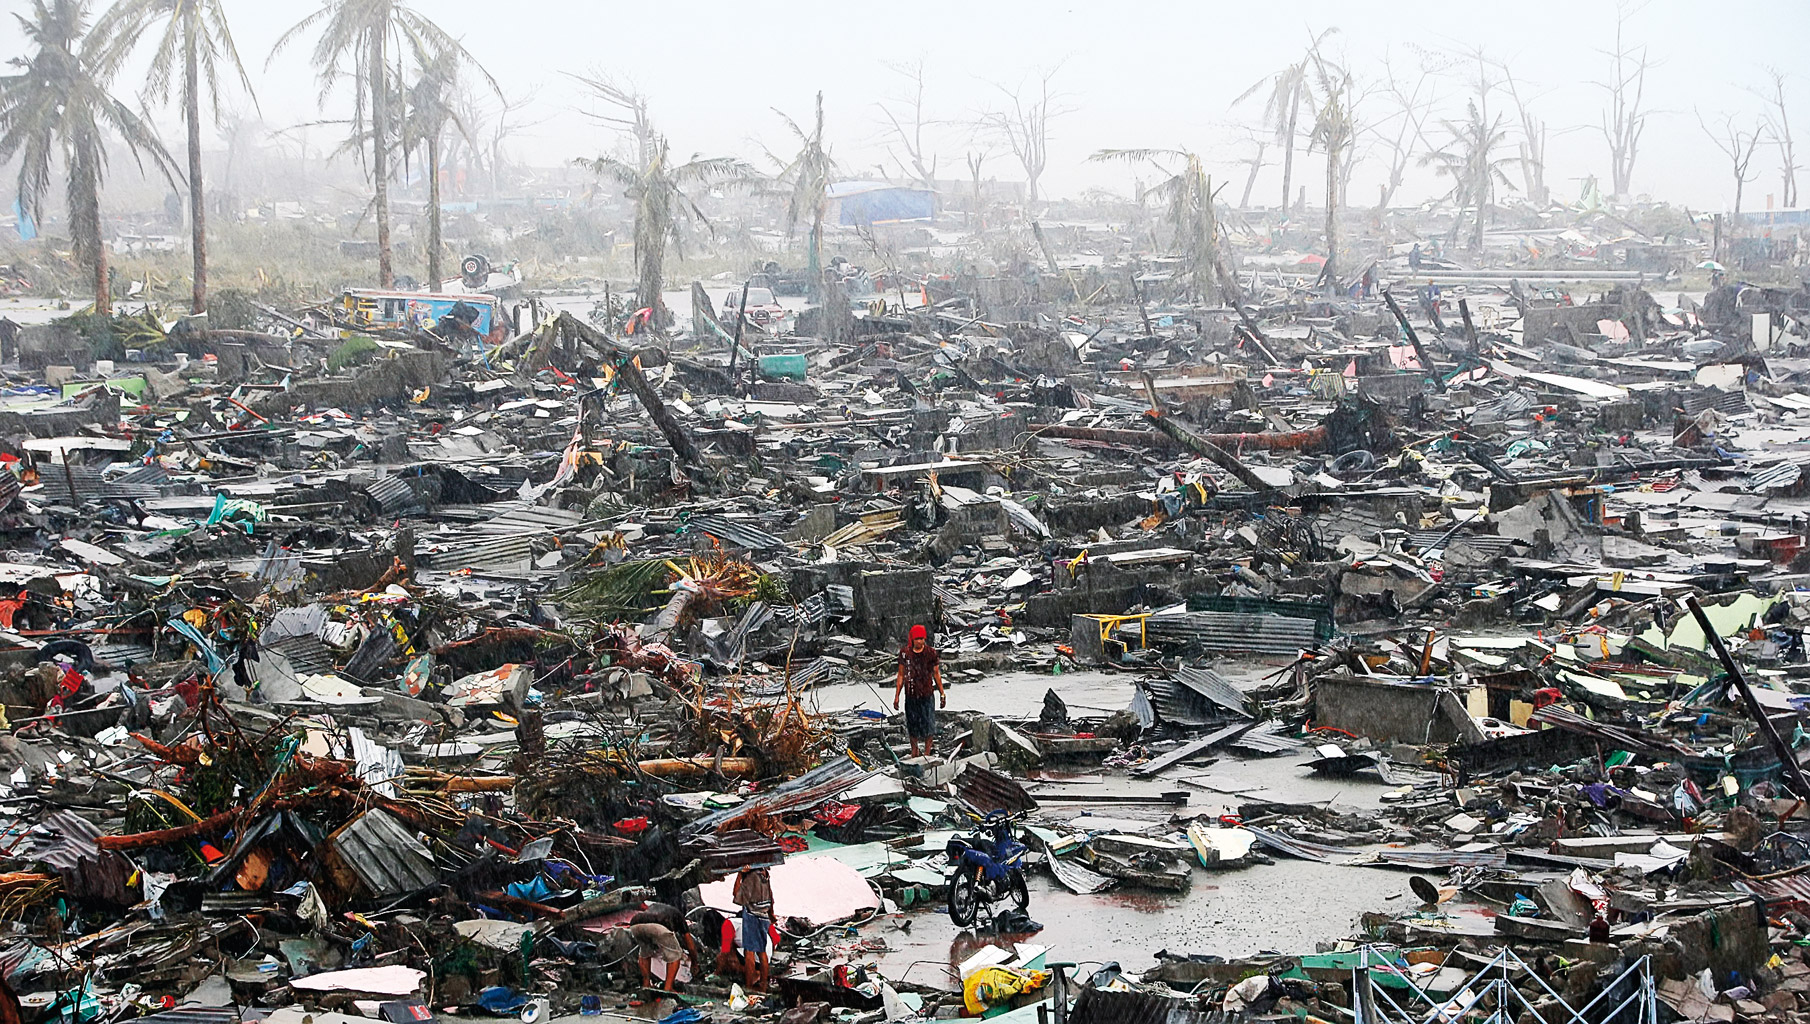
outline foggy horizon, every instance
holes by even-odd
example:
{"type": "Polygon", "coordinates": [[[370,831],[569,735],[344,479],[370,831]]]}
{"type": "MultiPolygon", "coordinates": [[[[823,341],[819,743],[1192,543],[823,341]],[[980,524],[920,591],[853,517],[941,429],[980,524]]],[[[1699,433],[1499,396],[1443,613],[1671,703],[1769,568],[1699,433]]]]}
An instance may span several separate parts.
{"type": "MultiPolygon", "coordinates": [[[[830,148],[842,178],[908,177],[879,103],[901,110],[912,83],[892,65],[924,63],[926,138],[940,180],[966,178],[965,156],[989,149],[982,177],[1022,182],[1024,173],[1005,146],[978,140],[972,121],[1007,99],[1005,91],[1054,68],[1052,87],[1065,114],[1052,119],[1043,198],[1070,198],[1098,188],[1126,197],[1156,177],[1151,166],[1088,161],[1101,148],[1172,148],[1194,150],[1234,202],[1242,190],[1267,85],[1241,104],[1232,100],[1302,56],[1313,34],[1335,28],[1322,47],[1357,79],[1359,142],[1345,205],[1374,207],[1386,170],[1380,132],[1391,128],[1400,108],[1380,87],[1388,59],[1398,77],[1415,78],[1422,62],[1449,62],[1432,84],[1440,100],[1424,128],[1434,146],[1447,137],[1440,119],[1462,115],[1476,72],[1475,52],[1511,70],[1523,98],[1549,128],[1546,181],[1554,200],[1573,201],[1590,175],[1610,194],[1608,146],[1599,127],[1618,6],[1532,3],[1490,10],[1412,2],[1358,7],[1311,1],[1290,7],[1160,3],[1129,10],[1021,3],[929,4],[913,17],[875,21],[836,4],[793,3],[776,12],[708,1],[602,18],[590,5],[544,0],[513,6],[507,16],[472,0],[431,0],[416,7],[459,39],[510,99],[532,97],[521,118],[534,123],[505,144],[512,163],[547,168],[618,149],[624,137],[585,115],[596,104],[567,73],[602,76],[646,95],[654,125],[671,140],[673,155],[739,156],[766,173],[779,169],[767,153],[789,154],[789,134],[776,108],[802,123],[821,89],[830,148]],[[1235,12],[1235,27],[1214,23],[1235,12]]],[[[1783,69],[1793,108],[1810,87],[1792,68],[1792,49],[1810,34],[1810,6],[1749,1],[1714,6],[1659,1],[1627,7],[1624,46],[1651,53],[1644,105],[1650,114],[1629,193],[1713,213],[1732,208],[1735,188],[1727,160],[1700,128],[1732,115],[1744,128],[1764,115],[1768,67],[1783,69]]],[[[272,43],[316,6],[233,2],[227,10],[259,107],[238,86],[223,83],[222,110],[259,118],[270,131],[347,118],[353,98],[344,84],[319,103],[308,32],[271,58],[272,43]]],[[[1743,208],[1760,212],[1780,190],[1779,149],[1768,140],[1755,155],[1743,208]]],[[[1304,116],[1295,158],[1295,197],[1323,206],[1324,158],[1306,152],[1304,116]]],[[[1414,160],[1392,205],[1409,207],[1443,196],[1451,184],[1414,160]]],[[[1251,195],[1251,205],[1276,207],[1282,173],[1273,141],[1251,195]]],[[[1512,158],[1521,135],[1512,98],[1501,88],[1489,100],[1509,134],[1501,155],[1512,158]]],[[[151,110],[166,145],[175,151],[181,140],[179,112],[166,103],[151,110]]],[[[134,97],[152,46],[142,42],[114,92],[134,97]]],[[[138,169],[121,160],[108,179],[110,192],[143,186],[138,169]]],[[[25,50],[18,24],[0,22],[0,49],[10,60],[25,50]]],[[[1512,168],[1499,202],[1521,195],[1521,174],[1512,168]]],[[[312,129],[315,151],[329,150],[333,125],[312,129]]],[[[218,130],[203,137],[210,160],[223,148],[218,130]]]]}

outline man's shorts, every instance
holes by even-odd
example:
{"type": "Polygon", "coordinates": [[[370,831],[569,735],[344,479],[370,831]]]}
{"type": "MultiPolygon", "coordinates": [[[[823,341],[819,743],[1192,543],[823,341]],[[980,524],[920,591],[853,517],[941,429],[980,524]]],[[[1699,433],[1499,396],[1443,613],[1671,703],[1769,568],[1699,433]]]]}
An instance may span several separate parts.
{"type": "Polygon", "coordinates": [[[764,918],[751,912],[744,910],[741,917],[742,928],[741,935],[743,952],[758,955],[768,953],[768,932],[769,922],[764,918]]]}
{"type": "Polygon", "coordinates": [[[907,696],[904,703],[907,732],[912,739],[926,739],[933,738],[935,733],[935,720],[936,700],[935,696],[917,697],[907,696]]]}

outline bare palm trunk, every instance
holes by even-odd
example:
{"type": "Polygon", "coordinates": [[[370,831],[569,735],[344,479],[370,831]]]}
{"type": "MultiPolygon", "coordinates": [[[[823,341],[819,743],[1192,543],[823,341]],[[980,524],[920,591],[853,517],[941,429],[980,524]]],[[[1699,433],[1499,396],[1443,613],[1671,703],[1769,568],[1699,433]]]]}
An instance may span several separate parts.
{"type": "Polygon", "coordinates": [[[1489,188],[1485,185],[1480,185],[1477,191],[1476,202],[1476,214],[1473,231],[1473,250],[1481,254],[1484,244],[1485,222],[1491,197],[1489,188]]]}
{"type": "Polygon", "coordinates": [[[1285,218],[1289,214],[1292,183],[1292,171],[1301,85],[1297,82],[1291,91],[1289,114],[1285,130],[1283,172],[1280,207],[1285,218]]]}
{"type": "Polygon", "coordinates": [[[663,284],[664,234],[656,241],[650,243],[646,252],[642,254],[639,270],[638,297],[641,305],[651,311],[648,324],[658,336],[663,336],[666,330],[667,316],[663,301],[663,284]]]}
{"type": "Polygon", "coordinates": [[[807,274],[810,280],[810,297],[813,302],[821,303],[823,299],[823,277],[821,259],[822,211],[820,206],[814,212],[812,226],[808,235],[807,274]]]}
{"type": "Polygon", "coordinates": [[[428,268],[429,288],[438,292],[442,281],[442,255],[439,140],[437,132],[428,142],[429,204],[429,245],[428,268]]]}
{"type": "Polygon", "coordinates": [[[374,201],[377,226],[379,263],[379,287],[387,289],[393,287],[394,281],[389,214],[387,145],[388,133],[386,101],[387,87],[387,73],[383,30],[372,32],[370,77],[372,97],[374,201]]]}
{"type": "Polygon", "coordinates": [[[197,314],[205,313],[207,292],[207,254],[205,228],[204,192],[201,159],[199,83],[198,59],[195,39],[191,33],[184,33],[184,83],[186,104],[189,193],[193,271],[191,312],[197,314]]]}
{"type": "Polygon", "coordinates": [[[72,248],[78,264],[85,263],[91,268],[95,313],[101,316],[111,316],[111,307],[106,254],[101,235],[98,188],[99,158],[92,145],[78,141],[71,154],[69,169],[68,199],[72,248]]]}
{"type": "Polygon", "coordinates": [[[1338,146],[1327,145],[1327,167],[1325,233],[1327,253],[1324,275],[1330,284],[1336,289],[1337,281],[1335,273],[1335,266],[1337,250],[1336,219],[1338,200],[1338,146]]]}
{"type": "Polygon", "coordinates": [[[1259,143],[1256,155],[1251,162],[1251,168],[1246,180],[1239,205],[1240,209],[1248,209],[1254,184],[1262,166],[1263,153],[1265,146],[1259,143]]]}

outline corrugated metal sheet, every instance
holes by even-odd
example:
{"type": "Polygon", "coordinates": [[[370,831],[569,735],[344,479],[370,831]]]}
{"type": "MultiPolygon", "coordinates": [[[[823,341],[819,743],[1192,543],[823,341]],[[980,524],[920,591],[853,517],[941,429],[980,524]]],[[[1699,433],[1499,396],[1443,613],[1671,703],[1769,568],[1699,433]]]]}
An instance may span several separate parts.
{"type": "Polygon", "coordinates": [[[720,824],[734,817],[752,812],[771,814],[814,806],[872,777],[878,771],[865,768],[846,755],[819,766],[765,793],[754,795],[738,806],[718,811],[695,820],[685,827],[685,833],[697,833],[716,829],[720,824]]]}
{"type": "Polygon", "coordinates": [[[1284,616],[1200,611],[1151,616],[1147,621],[1148,637],[1152,643],[1182,644],[1208,652],[1248,652],[1283,655],[1291,655],[1318,647],[1315,620],[1284,616]]]}
{"type": "Polygon", "coordinates": [[[1234,737],[1251,727],[1250,722],[1242,721],[1227,726],[1215,732],[1183,744],[1159,757],[1133,768],[1131,774],[1143,776],[1155,774],[1171,766],[1210,749],[1234,737]]]}
{"type": "Polygon", "coordinates": [[[1713,388],[1706,388],[1702,390],[1686,392],[1677,397],[1686,415],[1695,416],[1710,408],[1732,415],[1748,412],[1750,408],[1744,391],[1724,391],[1713,388]]]}
{"type": "Polygon", "coordinates": [[[689,517],[686,521],[686,528],[692,532],[701,532],[731,545],[754,551],[780,549],[788,546],[786,541],[753,525],[745,520],[733,519],[720,515],[700,514],[689,517]]]}
{"type": "Polygon", "coordinates": [[[1386,848],[1376,852],[1376,863],[1419,870],[1432,870],[1463,866],[1470,867],[1507,868],[1506,851],[1498,850],[1466,852],[1453,850],[1421,850],[1386,848]]]}
{"type": "Polygon", "coordinates": [[[411,892],[433,885],[439,878],[432,853],[407,828],[383,810],[372,809],[339,830],[329,840],[337,854],[375,896],[385,896],[411,892]]]}
{"type": "Polygon", "coordinates": [[[382,513],[392,515],[399,513],[413,505],[418,507],[422,504],[416,491],[409,479],[400,475],[393,475],[381,479],[365,487],[366,494],[382,513]]]}
{"type": "Polygon", "coordinates": [[[1246,824],[1242,827],[1256,836],[1258,841],[1267,847],[1280,853],[1300,859],[1324,863],[1340,863],[1351,859],[1356,855],[1352,850],[1294,838],[1282,833],[1246,824]]]}
{"type": "Polygon", "coordinates": [[[71,499],[69,489],[72,481],[79,501],[84,502],[100,500],[111,497],[139,499],[157,498],[162,494],[162,488],[156,483],[116,482],[103,475],[105,467],[82,465],[48,465],[41,468],[40,474],[41,490],[37,492],[39,500],[66,503],[71,499]]]}
{"type": "Polygon", "coordinates": [[[1696,752],[1669,737],[1653,733],[1596,722],[1554,704],[1535,710],[1530,716],[1529,722],[1548,725],[1611,742],[1623,748],[1634,748],[1652,751],[1665,751],[1686,756],[1696,756],[1696,752]]]}
{"type": "Polygon", "coordinates": [[[1000,809],[1013,814],[1037,808],[1038,804],[1019,784],[1003,775],[970,762],[956,777],[953,784],[958,798],[978,812],[986,814],[1000,809]]]}
{"type": "Polygon", "coordinates": [[[296,636],[315,636],[328,619],[327,609],[323,605],[313,604],[278,609],[260,631],[260,639],[267,646],[285,638],[296,636]]]}
{"type": "Polygon", "coordinates": [[[1800,874],[1778,878],[1766,879],[1737,879],[1733,884],[1740,890],[1762,898],[1769,902],[1796,902],[1810,904],[1810,875],[1800,874]]]}
{"type": "Polygon", "coordinates": [[[791,680],[793,687],[806,687],[815,685],[828,681],[831,674],[840,666],[826,658],[818,658],[805,662],[792,664],[791,680]]]}
{"type": "Polygon", "coordinates": [[[1142,687],[1158,720],[1169,724],[1192,728],[1204,727],[1223,717],[1216,709],[1172,679],[1157,677],[1145,681],[1142,687]]]}
{"type": "Polygon", "coordinates": [[[133,1024],[237,1024],[242,1019],[236,1008],[226,1007],[217,1008],[213,1007],[185,1006],[174,1009],[137,1018],[133,1024]]]}
{"type": "Polygon", "coordinates": [[[531,572],[535,541],[556,532],[568,530],[584,521],[581,512],[529,505],[518,505],[498,515],[458,531],[425,535],[418,540],[417,550],[425,567],[444,570],[462,568],[496,571],[531,572]]]}
{"type": "Polygon", "coordinates": [[[785,856],[777,842],[765,835],[751,829],[734,829],[716,833],[693,834],[685,837],[680,847],[682,857],[699,859],[705,876],[722,877],[751,866],[775,865],[784,862],[785,856]]]}
{"type": "Polygon", "coordinates": [[[1068,1024],[1207,1024],[1216,1015],[1196,1007],[1200,1005],[1179,994],[1171,996],[1157,992],[1100,990],[1089,986],[1082,990],[1066,1017],[1068,1024]]]}
{"type": "Polygon", "coordinates": [[[332,649],[311,633],[306,635],[285,637],[262,645],[262,650],[278,655],[287,661],[297,675],[326,673],[333,670],[335,661],[332,649]]]}
{"type": "Polygon", "coordinates": [[[348,738],[356,768],[356,774],[376,793],[385,797],[396,797],[396,781],[404,775],[405,769],[403,759],[399,751],[371,740],[360,727],[349,727],[348,738]]]}
{"type": "Polygon", "coordinates": [[[237,1024],[242,1019],[236,1008],[226,1007],[217,1008],[213,1007],[185,1006],[174,1009],[137,1018],[133,1024],[237,1024]]]}
{"type": "Polygon", "coordinates": [[[1285,734],[1286,726],[1281,723],[1270,722],[1249,731],[1232,741],[1231,745],[1237,748],[1269,755],[1285,754],[1303,749],[1306,744],[1295,738],[1285,734]]]}
{"type": "Polygon", "coordinates": [[[1218,673],[1206,667],[1181,666],[1176,670],[1175,677],[1179,684],[1220,708],[1231,713],[1248,718],[1245,695],[1218,673]]]}
{"type": "Polygon", "coordinates": [[[59,875],[64,891],[77,899],[94,899],[119,904],[133,902],[126,886],[130,865],[119,853],[100,851],[94,840],[103,833],[99,827],[72,811],[60,810],[46,816],[34,837],[38,844],[36,850],[26,856],[35,861],[40,861],[59,875]]]}
{"type": "Polygon", "coordinates": [[[1750,488],[1757,490],[1767,490],[1787,488],[1797,483],[1803,475],[1803,468],[1795,462],[1785,461],[1766,469],[1750,474],[1747,481],[1750,488]]]}

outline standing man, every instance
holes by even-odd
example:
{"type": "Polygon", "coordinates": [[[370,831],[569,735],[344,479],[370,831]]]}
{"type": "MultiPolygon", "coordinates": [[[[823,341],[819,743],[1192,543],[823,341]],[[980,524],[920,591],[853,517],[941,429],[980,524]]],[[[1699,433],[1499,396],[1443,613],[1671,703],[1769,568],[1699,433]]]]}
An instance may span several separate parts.
{"type": "Polygon", "coordinates": [[[934,753],[935,715],[939,695],[942,707],[946,708],[947,699],[940,673],[940,654],[929,644],[926,626],[912,625],[908,642],[899,655],[894,707],[899,710],[901,693],[904,698],[904,710],[912,757],[923,755],[934,753]]]}
{"type": "Polygon", "coordinates": [[[741,908],[740,921],[741,948],[744,954],[744,981],[748,991],[765,992],[770,982],[770,942],[769,927],[773,919],[773,896],[769,870],[765,867],[747,867],[738,874],[733,890],[732,900],[741,908]]]}

